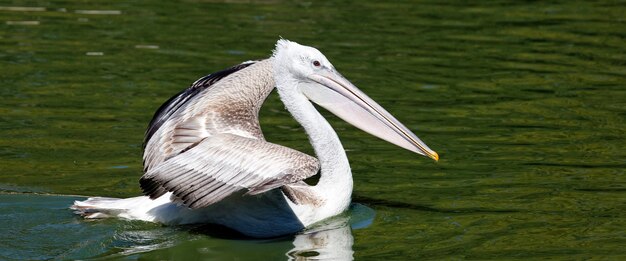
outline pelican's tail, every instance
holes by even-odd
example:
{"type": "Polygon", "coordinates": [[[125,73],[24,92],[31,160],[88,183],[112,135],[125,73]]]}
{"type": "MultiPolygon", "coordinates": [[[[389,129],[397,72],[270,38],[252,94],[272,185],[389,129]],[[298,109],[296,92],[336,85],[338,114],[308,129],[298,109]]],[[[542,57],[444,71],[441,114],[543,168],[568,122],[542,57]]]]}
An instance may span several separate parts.
{"type": "Polygon", "coordinates": [[[130,219],[136,219],[148,221],[153,221],[154,217],[148,213],[150,209],[155,207],[161,202],[156,202],[145,196],[136,197],[123,199],[102,197],[92,197],[82,201],[75,201],[73,205],[69,208],[75,210],[75,213],[89,219],[94,219],[116,217],[130,219]]]}
{"type": "MultiPolygon", "coordinates": [[[[104,197],[91,197],[86,200],[82,201],[75,201],[73,205],[69,208],[76,211],[75,213],[90,219],[103,218],[116,217],[125,212],[129,212],[129,199],[110,198],[104,197]]],[[[130,198],[134,201],[141,201],[141,197],[137,197],[135,198],[130,198]]]]}
{"type": "Polygon", "coordinates": [[[114,217],[132,220],[138,220],[163,223],[168,224],[193,223],[194,220],[187,220],[195,216],[191,215],[186,220],[185,215],[189,210],[185,207],[171,201],[171,193],[167,193],[156,199],[151,199],[147,196],[142,196],[122,199],[118,198],[96,197],[92,197],[82,201],[75,201],[70,208],[82,216],[88,219],[113,218],[114,217]]]}

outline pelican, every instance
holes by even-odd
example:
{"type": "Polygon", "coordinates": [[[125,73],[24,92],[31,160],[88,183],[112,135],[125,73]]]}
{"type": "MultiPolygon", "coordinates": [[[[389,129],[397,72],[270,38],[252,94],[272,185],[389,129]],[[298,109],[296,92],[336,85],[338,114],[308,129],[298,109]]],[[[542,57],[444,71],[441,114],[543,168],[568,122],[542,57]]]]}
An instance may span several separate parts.
{"type": "Polygon", "coordinates": [[[362,130],[407,150],[438,160],[439,156],[406,127],[373,100],[342,76],[319,50],[280,38],[277,42],[271,57],[260,61],[249,61],[199,79],[188,88],[168,100],[157,110],[146,132],[144,143],[144,173],[139,182],[145,196],[122,199],[97,197],[75,202],[71,208],[86,218],[98,218],[113,217],[162,223],[167,225],[211,223],[225,226],[252,237],[271,237],[295,233],[318,222],[340,214],[349,207],[353,185],[351,170],[345,151],[336,133],[331,126],[315,108],[313,102],[362,130]],[[258,115],[262,104],[275,86],[286,108],[305,131],[314,150],[316,157],[265,140],[259,124],[258,115]],[[303,181],[319,172],[320,176],[317,185],[309,185],[303,181]]]}

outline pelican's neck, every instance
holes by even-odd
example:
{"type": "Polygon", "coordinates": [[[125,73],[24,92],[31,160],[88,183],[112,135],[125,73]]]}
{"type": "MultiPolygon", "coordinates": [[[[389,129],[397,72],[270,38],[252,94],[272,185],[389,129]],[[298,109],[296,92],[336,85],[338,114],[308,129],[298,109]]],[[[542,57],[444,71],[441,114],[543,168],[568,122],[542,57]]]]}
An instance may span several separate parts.
{"type": "Polygon", "coordinates": [[[312,188],[320,198],[324,199],[324,207],[329,216],[338,214],[344,211],[349,205],[353,186],[352,176],[347,156],[343,147],[335,131],[322,115],[318,112],[310,101],[297,88],[298,82],[292,79],[276,79],[278,92],[281,99],[290,113],[303,127],[321,164],[321,175],[318,184],[312,188]],[[286,85],[283,89],[281,85],[286,85]]]}

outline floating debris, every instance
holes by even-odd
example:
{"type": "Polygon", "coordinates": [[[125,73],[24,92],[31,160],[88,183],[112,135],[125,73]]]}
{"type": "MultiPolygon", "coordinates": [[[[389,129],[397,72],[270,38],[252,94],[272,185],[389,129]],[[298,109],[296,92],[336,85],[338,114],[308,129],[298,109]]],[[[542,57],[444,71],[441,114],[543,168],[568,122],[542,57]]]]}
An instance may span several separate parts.
{"type": "Polygon", "coordinates": [[[135,45],[135,48],[142,49],[159,49],[159,46],[157,45],[135,45]]]}
{"type": "Polygon", "coordinates": [[[6,21],[6,24],[9,25],[38,25],[41,23],[38,21],[6,21]]]}
{"type": "Polygon", "coordinates": [[[226,51],[228,54],[235,55],[244,55],[245,53],[244,51],[238,50],[228,50],[226,51]]]}
{"type": "Polygon", "coordinates": [[[105,54],[102,52],[87,52],[86,55],[89,56],[101,56],[105,54]]]}
{"type": "Polygon", "coordinates": [[[98,15],[120,15],[122,12],[119,10],[75,10],[75,13],[81,14],[98,15]]]}
{"type": "Polygon", "coordinates": [[[42,11],[46,11],[46,8],[44,7],[26,7],[8,6],[0,6],[0,11],[12,11],[25,12],[42,11]]]}
{"type": "Polygon", "coordinates": [[[432,84],[424,84],[420,86],[423,89],[434,89],[439,88],[439,86],[432,84]]]}

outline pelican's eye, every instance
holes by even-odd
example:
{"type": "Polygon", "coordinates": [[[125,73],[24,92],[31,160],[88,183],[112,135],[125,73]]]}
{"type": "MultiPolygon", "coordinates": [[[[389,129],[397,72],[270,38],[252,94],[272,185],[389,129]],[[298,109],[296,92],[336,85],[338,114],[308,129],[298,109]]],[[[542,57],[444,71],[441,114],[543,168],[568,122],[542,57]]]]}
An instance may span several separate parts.
{"type": "Polygon", "coordinates": [[[315,60],[314,62],[313,60],[313,64],[315,67],[319,67],[321,65],[319,61],[315,60]]]}

